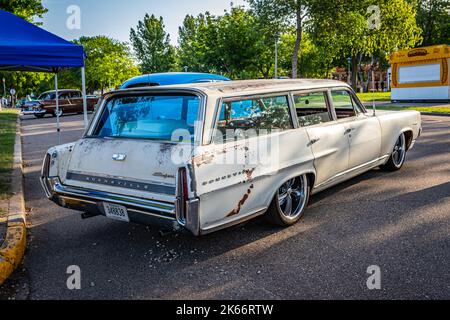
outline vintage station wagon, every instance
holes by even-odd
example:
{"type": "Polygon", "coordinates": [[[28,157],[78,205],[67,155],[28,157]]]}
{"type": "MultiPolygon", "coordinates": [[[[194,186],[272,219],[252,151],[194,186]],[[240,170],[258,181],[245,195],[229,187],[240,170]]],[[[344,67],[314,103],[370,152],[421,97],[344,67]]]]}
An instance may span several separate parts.
{"type": "Polygon", "coordinates": [[[187,230],[196,235],[206,234],[264,214],[271,223],[282,226],[289,226],[298,222],[305,213],[310,195],[325,189],[377,167],[391,171],[400,170],[404,164],[407,151],[412,148],[422,129],[420,113],[413,111],[391,112],[367,111],[347,84],[329,80],[252,80],[182,85],[122,90],[105,95],[82,139],[74,143],[51,148],[46,155],[41,174],[41,181],[47,197],[61,206],[81,211],[84,218],[103,215],[116,220],[148,224],[161,223],[177,230],[187,230]]]}

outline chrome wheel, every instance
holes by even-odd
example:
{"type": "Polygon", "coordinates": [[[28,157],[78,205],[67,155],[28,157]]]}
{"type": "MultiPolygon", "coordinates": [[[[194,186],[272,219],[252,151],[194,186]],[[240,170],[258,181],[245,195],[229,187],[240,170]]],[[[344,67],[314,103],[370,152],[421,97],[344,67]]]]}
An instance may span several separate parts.
{"type": "Polygon", "coordinates": [[[285,218],[291,220],[295,220],[302,214],[307,203],[308,197],[308,185],[306,176],[302,176],[291,180],[282,185],[278,192],[278,204],[280,211],[285,218]]]}
{"type": "Polygon", "coordinates": [[[397,167],[401,167],[403,164],[405,159],[406,153],[406,141],[405,136],[406,135],[402,134],[401,135],[397,141],[393,151],[392,158],[393,164],[397,167]]]}

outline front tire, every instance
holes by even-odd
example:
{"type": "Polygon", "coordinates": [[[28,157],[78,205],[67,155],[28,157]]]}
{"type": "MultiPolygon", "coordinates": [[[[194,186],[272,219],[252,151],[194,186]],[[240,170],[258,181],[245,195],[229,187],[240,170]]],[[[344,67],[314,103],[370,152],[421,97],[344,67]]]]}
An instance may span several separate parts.
{"type": "Polygon", "coordinates": [[[405,162],[406,156],[407,147],[406,146],[406,137],[404,133],[402,133],[398,139],[394,147],[394,149],[388,161],[385,165],[381,166],[381,169],[392,172],[400,170],[403,166],[405,162]]]}
{"type": "Polygon", "coordinates": [[[267,220],[271,223],[278,226],[285,227],[291,226],[297,223],[303,216],[309,201],[310,193],[310,187],[307,175],[302,175],[302,176],[292,179],[283,184],[278,190],[266,214],[267,220]]]}

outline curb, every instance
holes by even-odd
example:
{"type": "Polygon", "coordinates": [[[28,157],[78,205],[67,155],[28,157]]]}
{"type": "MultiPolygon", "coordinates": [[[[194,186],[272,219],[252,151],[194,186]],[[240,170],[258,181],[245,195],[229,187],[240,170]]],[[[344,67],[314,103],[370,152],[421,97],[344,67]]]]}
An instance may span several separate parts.
{"type": "Polygon", "coordinates": [[[23,178],[22,155],[22,151],[20,127],[20,117],[18,117],[16,131],[16,137],[14,149],[14,156],[12,178],[12,191],[13,195],[10,200],[6,235],[3,243],[0,247],[0,286],[6,280],[21,263],[26,247],[26,219],[25,204],[23,190],[23,178]]]}

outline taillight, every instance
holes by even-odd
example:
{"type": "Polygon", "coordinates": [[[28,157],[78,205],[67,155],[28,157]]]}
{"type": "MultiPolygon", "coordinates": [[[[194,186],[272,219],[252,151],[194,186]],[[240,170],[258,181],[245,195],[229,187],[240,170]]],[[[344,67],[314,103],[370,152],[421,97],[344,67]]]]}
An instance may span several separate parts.
{"type": "Polygon", "coordinates": [[[41,176],[42,178],[46,178],[49,177],[50,166],[51,156],[47,153],[45,157],[41,171],[41,176]]]}
{"type": "Polygon", "coordinates": [[[179,222],[183,224],[186,222],[186,218],[187,202],[189,198],[188,180],[187,176],[187,172],[185,168],[181,168],[178,173],[178,185],[179,207],[178,218],[179,222]]]}

